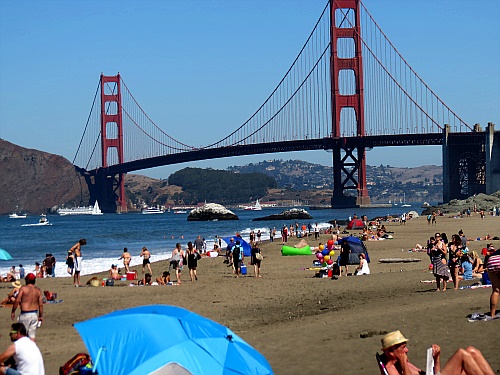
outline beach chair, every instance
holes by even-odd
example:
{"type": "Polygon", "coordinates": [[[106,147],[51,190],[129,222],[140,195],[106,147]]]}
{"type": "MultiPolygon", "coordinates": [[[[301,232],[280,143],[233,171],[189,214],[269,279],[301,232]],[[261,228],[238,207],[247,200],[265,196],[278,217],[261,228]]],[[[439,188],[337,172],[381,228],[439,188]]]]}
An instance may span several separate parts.
{"type": "Polygon", "coordinates": [[[377,362],[381,375],[389,375],[387,369],[386,369],[384,361],[382,357],[379,353],[376,353],[376,358],[377,362]]]}

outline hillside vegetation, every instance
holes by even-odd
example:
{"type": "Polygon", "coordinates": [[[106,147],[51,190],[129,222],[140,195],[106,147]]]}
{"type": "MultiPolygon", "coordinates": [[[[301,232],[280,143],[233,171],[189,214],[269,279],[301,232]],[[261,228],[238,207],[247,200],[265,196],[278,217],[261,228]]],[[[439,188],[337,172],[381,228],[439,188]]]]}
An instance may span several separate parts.
{"type": "Polygon", "coordinates": [[[222,170],[191,168],[186,168],[171,174],[168,180],[170,185],[176,185],[181,186],[183,191],[182,200],[186,203],[193,203],[203,201],[212,202],[216,202],[223,205],[240,203],[255,200],[266,195],[269,189],[277,187],[277,183],[273,177],[260,173],[234,173],[222,170]]]}

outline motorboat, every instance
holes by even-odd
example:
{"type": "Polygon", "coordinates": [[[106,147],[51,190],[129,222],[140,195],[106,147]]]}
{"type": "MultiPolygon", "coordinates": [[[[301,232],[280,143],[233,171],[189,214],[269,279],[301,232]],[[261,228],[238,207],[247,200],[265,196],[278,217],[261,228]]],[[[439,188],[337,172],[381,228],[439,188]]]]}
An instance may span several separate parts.
{"type": "Polygon", "coordinates": [[[142,214],[163,214],[164,212],[164,211],[156,207],[143,207],[141,211],[142,214]]]}
{"type": "Polygon", "coordinates": [[[27,214],[18,213],[14,212],[15,213],[9,214],[9,218],[14,219],[23,219],[27,218],[27,214]]]}
{"type": "Polygon", "coordinates": [[[245,206],[244,209],[245,210],[259,211],[263,209],[262,208],[260,204],[258,199],[257,198],[255,205],[249,206],[245,206]]]}
{"type": "Polygon", "coordinates": [[[95,203],[92,207],[92,205],[85,207],[86,206],[81,206],[69,208],[60,208],[56,211],[60,216],[77,215],[103,215],[102,210],[101,212],[97,199],[95,203]]]}
{"type": "Polygon", "coordinates": [[[22,211],[23,210],[18,210],[18,206],[16,206],[16,211],[9,215],[9,218],[16,219],[23,219],[27,218],[27,214],[23,214],[22,211]]]}
{"type": "Polygon", "coordinates": [[[47,219],[45,214],[42,214],[40,218],[38,223],[29,224],[25,224],[21,225],[24,227],[33,226],[50,226],[53,224],[49,223],[48,219],[47,219]]]}

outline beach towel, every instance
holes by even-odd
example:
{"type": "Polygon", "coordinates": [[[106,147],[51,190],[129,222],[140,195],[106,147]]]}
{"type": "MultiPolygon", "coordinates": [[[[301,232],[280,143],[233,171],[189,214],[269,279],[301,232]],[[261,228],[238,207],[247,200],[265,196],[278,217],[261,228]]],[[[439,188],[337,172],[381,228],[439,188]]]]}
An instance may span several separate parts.
{"type": "Polygon", "coordinates": [[[491,317],[488,311],[488,313],[483,313],[479,312],[473,313],[468,315],[467,318],[469,322],[483,321],[487,321],[500,319],[500,312],[497,311],[495,317],[491,318],[491,317]]]}

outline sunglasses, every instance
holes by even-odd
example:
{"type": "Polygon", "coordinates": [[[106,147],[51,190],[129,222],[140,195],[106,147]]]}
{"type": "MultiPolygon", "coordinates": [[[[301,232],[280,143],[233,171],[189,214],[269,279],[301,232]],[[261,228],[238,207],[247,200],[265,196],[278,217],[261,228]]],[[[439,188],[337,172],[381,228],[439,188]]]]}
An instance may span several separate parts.
{"type": "Polygon", "coordinates": [[[14,334],[19,332],[18,331],[10,331],[10,334],[14,334]]]}

